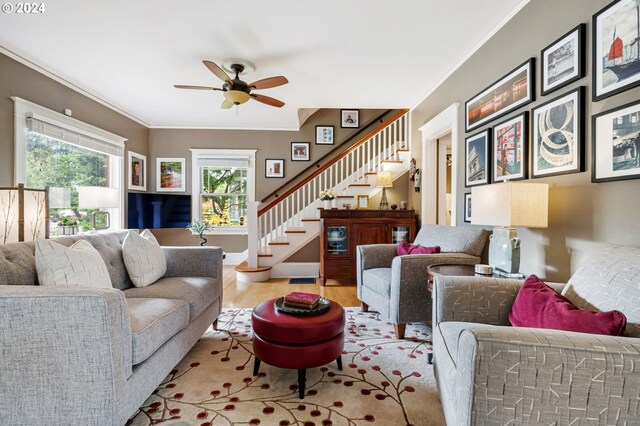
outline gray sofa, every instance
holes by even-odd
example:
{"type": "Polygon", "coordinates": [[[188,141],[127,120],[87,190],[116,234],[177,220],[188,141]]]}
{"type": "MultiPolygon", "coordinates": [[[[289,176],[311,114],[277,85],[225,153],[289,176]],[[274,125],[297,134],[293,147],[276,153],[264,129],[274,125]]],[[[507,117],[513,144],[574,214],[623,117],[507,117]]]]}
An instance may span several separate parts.
{"type": "Polygon", "coordinates": [[[79,238],[87,239],[99,252],[107,265],[114,289],[69,287],[39,287],[36,274],[33,243],[0,244],[0,425],[62,424],[95,425],[123,425],[138,409],[174,367],[219,316],[222,299],[222,249],[213,247],[163,247],[167,262],[167,273],[161,280],[145,288],[133,288],[124,265],[121,248],[126,231],[55,239],[68,247],[79,238]]]}
{"type": "Polygon", "coordinates": [[[640,425],[640,260],[640,248],[611,246],[590,255],[566,284],[551,285],[580,308],[604,311],[616,309],[627,315],[628,323],[623,337],[606,336],[544,329],[510,327],[508,314],[523,281],[472,277],[437,277],[435,282],[433,324],[436,377],[447,422],[451,425],[511,424],[614,425],[640,425]]]}
{"type": "Polygon", "coordinates": [[[365,312],[370,308],[380,313],[382,317],[393,323],[397,339],[403,339],[406,324],[412,322],[423,322],[431,320],[432,312],[432,299],[427,287],[427,268],[432,265],[441,264],[478,264],[488,235],[482,228],[465,226],[457,227],[438,225],[423,225],[413,243],[428,247],[441,246],[441,254],[424,254],[397,256],[397,244],[362,245],[357,247],[357,295],[365,312]]]}

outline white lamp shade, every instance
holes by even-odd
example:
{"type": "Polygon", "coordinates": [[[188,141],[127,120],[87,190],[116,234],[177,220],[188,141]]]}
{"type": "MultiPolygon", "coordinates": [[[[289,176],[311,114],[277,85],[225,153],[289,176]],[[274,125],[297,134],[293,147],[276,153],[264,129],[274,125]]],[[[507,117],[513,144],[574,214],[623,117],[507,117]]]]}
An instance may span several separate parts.
{"type": "Polygon", "coordinates": [[[377,187],[386,188],[392,187],[393,183],[392,176],[390,171],[380,171],[382,172],[377,172],[376,181],[377,179],[377,187]]]}
{"type": "Polygon", "coordinates": [[[0,244],[4,244],[12,242],[17,242],[19,233],[18,226],[19,204],[19,199],[18,188],[8,188],[0,190],[0,244]]]}
{"type": "Polygon", "coordinates": [[[49,208],[71,208],[71,188],[53,187],[49,187],[49,208]]]}
{"type": "Polygon", "coordinates": [[[471,198],[473,202],[471,214],[471,224],[511,227],[544,228],[548,227],[548,184],[542,183],[516,182],[503,183],[479,186],[472,188],[471,198]]]}
{"type": "Polygon", "coordinates": [[[91,209],[114,208],[120,207],[119,192],[118,188],[102,187],[88,187],[78,186],[79,202],[79,207],[82,209],[91,209]]]}

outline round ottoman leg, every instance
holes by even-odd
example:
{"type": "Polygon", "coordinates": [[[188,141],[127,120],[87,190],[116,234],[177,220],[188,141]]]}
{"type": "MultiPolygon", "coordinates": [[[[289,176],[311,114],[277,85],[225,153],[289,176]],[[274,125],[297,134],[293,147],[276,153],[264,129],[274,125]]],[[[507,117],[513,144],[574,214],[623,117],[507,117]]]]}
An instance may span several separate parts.
{"type": "Polygon", "coordinates": [[[253,376],[257,376],[258,375],[261,362],[259,358],[257,357],[255,357],[254,364],[253,372],[253,376]]]}
{"type": "Polygon", "coordinates": [[[342,362],[341,355],[336,359],[337,365],[339,370],[342,371],[342,362]]]}
{"type": "Polygon", "coordinates": [[[298,379],[299,393],[299,397],[300,399],[304,399],[305,393],[306,373],[306,369],[298,369],[298,379]]]}

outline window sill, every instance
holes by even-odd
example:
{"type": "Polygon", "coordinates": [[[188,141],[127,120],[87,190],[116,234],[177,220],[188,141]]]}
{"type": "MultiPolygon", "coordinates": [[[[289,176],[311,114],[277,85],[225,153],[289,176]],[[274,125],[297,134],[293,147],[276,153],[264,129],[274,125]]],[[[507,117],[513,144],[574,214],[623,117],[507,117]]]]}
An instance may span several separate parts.
{"type": "MultiPolygon", "coordinates": [[[[248,227],[221,227],[210,231],[203,233],[203,235],[248,235],[248,227]]],[[[193,236],[198,234],[192,233],[193,236]]]]}

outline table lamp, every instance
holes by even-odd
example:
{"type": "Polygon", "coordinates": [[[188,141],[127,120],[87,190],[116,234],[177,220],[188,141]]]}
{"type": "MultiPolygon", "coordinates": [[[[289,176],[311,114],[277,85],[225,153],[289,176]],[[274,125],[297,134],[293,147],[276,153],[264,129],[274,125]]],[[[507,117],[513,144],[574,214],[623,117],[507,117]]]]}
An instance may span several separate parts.
{"type": "Polygon", "coordinates": [[[377,172],[377,187],[382,188],[382,194],[380,203],[379,208],[381,210],[385,210],[389,208],[389,205],[386,194],[386,188],[393,186],[393,182],[391,172],[387,171],[383,171],[381,172],[377,172]]]}
{"type": "Polygon", "coordinates": [[[493,268],[505,273],[514,274],[519,271],[520,261],[520,242],[515,227],[544,228],[548,227],[548,184],[542,183],[516,182],[506,182],[504,183],[472,187],[471,197],[473,204],[471,215],[471,223],[479,225],[491,225],[495,227],[490,238],[489,255],[489,263],[493,268]]]}
{"type": "Polygon", "coordinates": [[[39,238],[49,238],[49,189],[35,189],[25,188],[22,183],[15,187],[0,188],[0,244],[22,241],[33,241],[39,238]]]}
{"type": "Polygon", "coordinates": [[[105,211],[99,210],[103,208],[116,208],[120,207],[119,196],[119,192],[117,188],[103,187],[98,187],[94,186],[90,187],[78,186],[79,208],[84,209],[99,209],[92,214],[92,226],[94,230],[102,230],[110,228],[110,213],[105,211]],[[102,216],[105,218],[105,226],[99,226],[97,222],[97,217],[102,216]]]}

